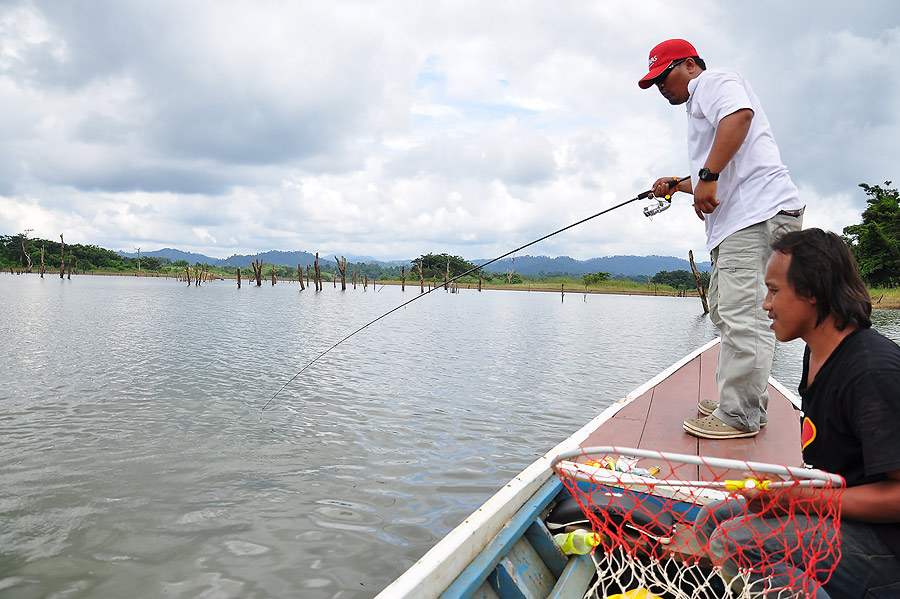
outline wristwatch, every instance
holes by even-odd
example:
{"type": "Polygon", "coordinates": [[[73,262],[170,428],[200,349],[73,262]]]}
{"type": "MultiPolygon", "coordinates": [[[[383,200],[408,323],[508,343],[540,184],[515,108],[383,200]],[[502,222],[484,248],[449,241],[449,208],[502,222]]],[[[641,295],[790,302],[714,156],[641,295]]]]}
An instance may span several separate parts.
{"type": "Polygon", "coordinates": [[[699,172],[699,179],[702,181],[713,182],[717,181],[719,177],[719,173],[715,173],[711,172],[708,168],[704,167],[699,172]]]}

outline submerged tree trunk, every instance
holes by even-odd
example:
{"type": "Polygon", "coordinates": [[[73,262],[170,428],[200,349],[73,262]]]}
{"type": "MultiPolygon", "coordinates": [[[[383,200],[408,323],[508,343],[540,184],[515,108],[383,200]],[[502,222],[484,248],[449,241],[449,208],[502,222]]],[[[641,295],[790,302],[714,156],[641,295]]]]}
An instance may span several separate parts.
{"type": "Polygon", "coordinates": [[[321,291],[322,287],[321,272],[319,262],[319,255],[317,251],[315,255],[314,265],[314,269],[315,287],[316,291],[321,291]]]}
{"type": "Polygon", "coordinates": [[[64,251],[65,247],[63,236],[63,234],[60,234],[61,242],[61,249],[60,262],[61,260],[60,269],[60,274],[59,272],[60,279],[64,279],[65,257],[64,251]]]}
{"type": "Polygon", "coordinates": [[[31,273],[33,268],[31,257],[27,251],[24,242],[27,235],[27,231],[22,237],[21,242],[23,253],[27,261],[26,269],[26,273],[31,273]]]}
{"type": "Polygon", "coordinates": [[[256,280],[256,285],[261,287],[261,278],[262,260],[256,259],[252,261],[251,265],[254,271],[254,276],[256,280]]]}
{"type": "Polygon", "coordinates": [[[444,282],[444,289],[447,290],[448,288],[448,283],[450,276],[450,262],[448,258],[446,265],[446,268],[444,282]]]}
{"type": "Polygon", "coordinates": [[[341,290],[344,291],[346,290],[346,276],[345,272],[346,268],[346,259],[343,255],[339,261],[336,255],[335,258],[340,273],[341,283],[341,290]]]}
{"type": "Polygon", "coordinates": [[[417,264],[420,280],[420,293],[424,293],[424,286],[423,267],[421,259],[417,264]]]}
{"type": "Polygon", "coordinates": [[[709,309],[706,294],[701,282],[700,274],[697,268],[694,261],[692,250],[689,250],[689,259],[692,271],[694,275],[699,294],[704,311],[703,314],[709,314],[709,309]]]}

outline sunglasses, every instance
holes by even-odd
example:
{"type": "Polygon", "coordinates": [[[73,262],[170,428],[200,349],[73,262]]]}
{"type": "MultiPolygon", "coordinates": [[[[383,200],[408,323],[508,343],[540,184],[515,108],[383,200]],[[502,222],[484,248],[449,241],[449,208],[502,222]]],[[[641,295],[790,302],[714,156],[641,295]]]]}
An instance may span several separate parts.
{"type": "Polygon", "coordinates": [[[667,78],[672,71],[679,65],[685,62],[688,59],[686,58],[674,61],[663,71],[655,78],[651,81],[653,85],[658,85],[664,83],[667,78]]]}

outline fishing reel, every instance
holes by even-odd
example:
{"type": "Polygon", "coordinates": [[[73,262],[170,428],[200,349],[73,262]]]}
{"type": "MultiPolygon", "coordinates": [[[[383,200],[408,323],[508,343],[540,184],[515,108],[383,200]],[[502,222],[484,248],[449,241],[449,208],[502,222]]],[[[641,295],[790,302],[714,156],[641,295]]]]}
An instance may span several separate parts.
{"type": "Polygon", "coordinates": [[[669,195],[666,195],[665,198],[655,198],[653,202],[643,208],[644,215],[647,217],[652,219],[652,217],[666,210],[671,206],[672,202],[669,195]]]}

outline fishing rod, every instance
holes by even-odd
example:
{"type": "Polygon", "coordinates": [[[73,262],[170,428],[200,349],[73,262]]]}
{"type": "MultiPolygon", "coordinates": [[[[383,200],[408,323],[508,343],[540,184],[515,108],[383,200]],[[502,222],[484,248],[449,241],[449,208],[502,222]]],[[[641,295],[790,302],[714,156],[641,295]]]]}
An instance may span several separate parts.
{"type": "MultiPolygon", "coordinates": [[[[498,261],[538,243],[633,202],[654,197],[652,190],[647,190],[630,199],[536,239],[528,243],[472,268],[444,282],[444,287],[470,274],[498,261]]],[[[441,286],[435,286],[390,310],[361,326],[338,341],[319,354],[292,377],[271,397],[263,407],[261,411],[265,410],[284,389],[320,359],[343,343],[363,330],[420,298],[438,289],[441,286]]],[[[667,193],[663,199],[655,198],[655,202],[644,208],[644,216],[651,217],[669,208],[671,204],[671,196],[667,193]]],[[[670,189],[676,188],[679,183],[691,177],[675,178],[668,183],[670,189]]]]}

